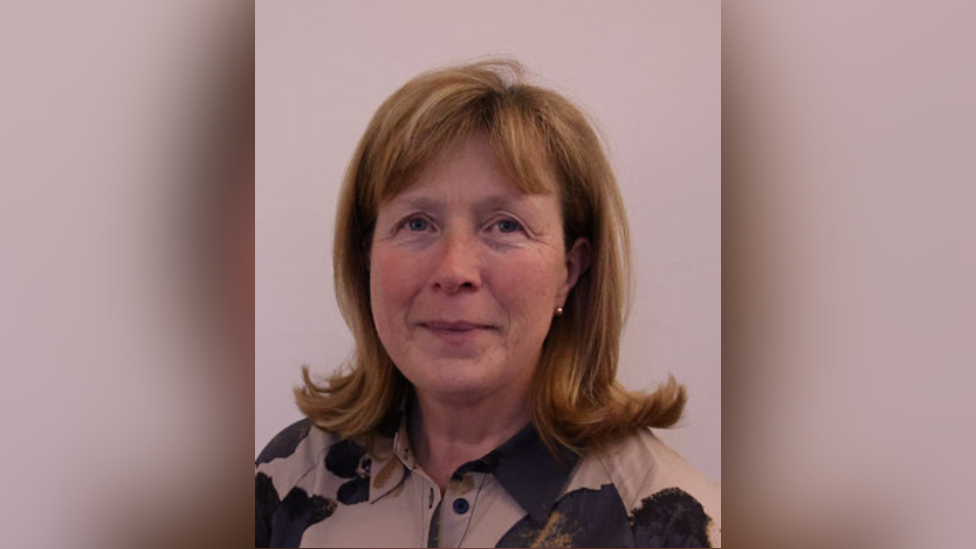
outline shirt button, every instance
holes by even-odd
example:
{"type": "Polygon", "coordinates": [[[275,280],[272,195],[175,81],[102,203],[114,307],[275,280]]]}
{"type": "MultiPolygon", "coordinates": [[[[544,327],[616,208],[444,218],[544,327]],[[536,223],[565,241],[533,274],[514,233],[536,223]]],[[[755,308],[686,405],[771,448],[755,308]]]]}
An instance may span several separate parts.
{"type": "Polygon", "coordinates": [[[453,509],[457,514],[462,515],[466,513],[469,509],[469,502],[463,498],[459,498],[454,501],[453,505],[453,509]]]}

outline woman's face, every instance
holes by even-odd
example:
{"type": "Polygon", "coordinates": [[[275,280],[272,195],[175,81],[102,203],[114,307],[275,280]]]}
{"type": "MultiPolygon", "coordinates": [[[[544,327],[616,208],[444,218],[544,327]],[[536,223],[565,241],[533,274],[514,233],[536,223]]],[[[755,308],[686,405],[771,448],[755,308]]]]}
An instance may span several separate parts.
{"type": "Polygon", "coordinates": [[[528,387],[556,309],[562,304],[588,262],[589,245],[583,238],[576,242],[569,254],[565,254],[558,194],[528,195],[521,193],[506,175],[485,137],[477,135],[448,151],[430,165],[407,190],[381,206],[372,240],[370,274],[372,314],[380,339],[395,364],[420,393],[469,403],[501,392],[522,394],[528,387]]]}

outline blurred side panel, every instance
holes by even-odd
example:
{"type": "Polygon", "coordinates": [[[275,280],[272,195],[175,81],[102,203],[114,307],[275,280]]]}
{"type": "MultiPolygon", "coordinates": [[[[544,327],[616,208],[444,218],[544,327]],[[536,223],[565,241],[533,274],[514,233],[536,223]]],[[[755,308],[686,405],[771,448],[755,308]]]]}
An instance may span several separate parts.
{"type": "Polygon", "coordinates": [[[5,545],[16,547],[203,545],[246,545],[251,536],[250,458],[253,375],[253,4],[226,0],[137,2],[95,0],[90,2],[6,2],[0,8],[0,262],[0,363],[3,367],[0,397],[5,489],[1,513],[5,545]]]}
{"type": "Polygon", "coordinates": [[[966,542],[973,489],[973,411],[976,254],[972,213],[976,198],[973,160],[976,84],[973,35],[974,5],[966,2],[807,2],[781,0],[728,2],[723,5],[723,180],[725,427],[726,540],[743,540],[743,546],[792,546],[813,544],[912,547],[966,542]]]}

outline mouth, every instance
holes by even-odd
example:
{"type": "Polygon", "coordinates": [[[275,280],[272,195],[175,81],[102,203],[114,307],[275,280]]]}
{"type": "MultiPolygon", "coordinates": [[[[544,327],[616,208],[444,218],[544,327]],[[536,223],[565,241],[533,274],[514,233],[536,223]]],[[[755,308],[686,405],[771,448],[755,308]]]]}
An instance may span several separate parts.
{"type": "Polygon", "coordinates": [[[418,323],[420,326],[434,335],[443,341],[453,344],[461,344],[475,339],[481,335],[494,329],[493,326],[465,321],[430,321],[418,323]]]}
{"type": "Polygon", "coordinates": [[[430,321],[418,323],[423,327],[432,330],[443,331],[462,332],[483,329],[491,329],[490,325],[481,324],[465,321],[430,321]]]}

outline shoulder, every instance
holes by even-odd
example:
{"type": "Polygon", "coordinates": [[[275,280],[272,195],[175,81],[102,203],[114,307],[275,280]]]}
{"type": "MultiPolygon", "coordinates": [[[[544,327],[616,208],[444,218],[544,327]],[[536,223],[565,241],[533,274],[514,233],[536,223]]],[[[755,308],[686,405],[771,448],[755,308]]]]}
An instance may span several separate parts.
{"type": "Polygon", "coordinates": [[[596,455],[615,487],[626,509],[638,546],[695,546],[698,542],[703,546],[719,546],[721,539],[721,489],[719,484],[709,479],[646,428],[640,430],[596,455]]]}
{"type": "Polygon", "coordinates": [[[339,440],[337,436],[314,425],[309,419],[305,418],[290,425],[275,435],[262,450],[255,461],[255,475],[273,478],[278,492],[286,492],[298,483],[302,477],[317,466],[325,453],[339,440]]]}
{"type": "Polygon", "coordinates": [[[275,459],[286,458],[294,454],[299,444],[308,437],[310,430],[311,422],[306,418],[294,423],[285,428],[275,435],[258,456],[256,460],[256,466],[265,463],[269,463],[275,459]]]}
{"type": "Polygon", "coordinates": [[[316,426],[308,419],[303,419],[288,426],[273,437],[255,460],[255,547],[286,546],[291,547],[296,546],[304,529],[310,524],[331,514],[335,504],[314,493],[308,483],[306,477],[313,478],[324,457],[339,439],[334,435],[316,426]],[[283,507],[285,516],[302,518],[300,520],[278,524],[274,518],[279,511],[279,507],[283,507]]]}

